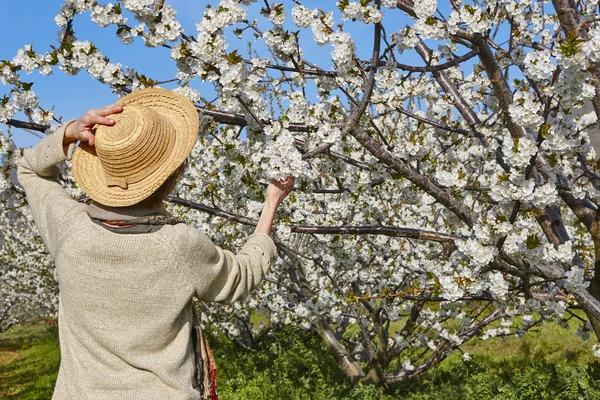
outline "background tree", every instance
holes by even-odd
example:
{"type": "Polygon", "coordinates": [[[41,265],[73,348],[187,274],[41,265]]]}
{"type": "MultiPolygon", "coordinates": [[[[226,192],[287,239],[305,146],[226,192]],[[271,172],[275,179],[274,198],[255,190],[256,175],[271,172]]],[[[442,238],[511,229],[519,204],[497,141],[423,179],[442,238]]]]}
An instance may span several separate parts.
{"type": "MultiPolygon", "coordinates": [[[[0,106],[0,121],[9,126],[46,132],[55,114],[42,106],[24,77],[34,70],[47,75],[59,69],[70,75],[85,71],[120,94],[155,84],[171,87],[192,99],[204,121],[187,173],[170,202],[173,210],[224,246],[238,247],[255,222],[268,178],[297,175],[297,188],[280,214],[275,236],[280,258],[259,290],[249,299],[230,306],[202,305],[209,321],[245,347],[273,328],[292,323],[317,331],[350,380],[391,386],[432,367],[473,337],[520,334],[545,319],[580,319],[582,335],[593,329],[600,338],[600,277],[593,276],[600,249],[599,180],[595,158],[587,132],[600,116],[600,21],[597,1],[532,1],[339,0],[328,9],[312,8],[309,1],[270,2],[225,0],[209,2],[195,32],[184,32],[174,8],[165,1],[124,0],[109,4],[85,0],[67,0],[54,20],[61,29],[58,42],[41,53],[26,45],[14,58],[0,62],[0,79],[9,89],[0,106]],[[111,28],[125,45],[141,39],[148,47],[167,47],[178,70],[175,77],[150,78],[108,59],[97,46],[76,35],[78,21],[87,17],[100,26],[111,28]],[[311,58],[315,44],[330,52],[328,60],[311,58]],[[249,321],[254,312],[269,320],[259,326],[249,321]],[[581,320],[571,309],[583,307],[590,321],[581,320]],[[594,112],[578,111],[590,102],[594,112]],[[366,34],[373,43],[363,49],[366,34]],[[23,110],[26,120],[14,117],[23,110]]],[[[14,209],[26,201],[9,177],[18,153],[7,134],[1,137],[5,153],[3,231],[1,290],[21,298],[21,307],[51,297],[55,290],[43,279],[52,268],[47,257],[24,259],[32,250],[44,254],[24,208],[14,209]],[[16,276],[23,288],[7,283],[8,276],[16,276]],[[20,296],[33,289],[38,298],[20,296]]],[[[80,197],[67,168],[64,175],[65,186],[80,197]]]]}

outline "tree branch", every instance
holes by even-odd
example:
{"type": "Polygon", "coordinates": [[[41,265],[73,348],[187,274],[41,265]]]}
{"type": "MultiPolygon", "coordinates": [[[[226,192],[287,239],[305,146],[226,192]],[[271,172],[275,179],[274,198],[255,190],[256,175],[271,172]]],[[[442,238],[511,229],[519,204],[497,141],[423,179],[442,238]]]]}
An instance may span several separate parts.
{"type": "Polygon", "coordinates": [[[12,126],[18,128],[31,130],[35,131],[44,132],[51,127],[51,125],[47,125],[39,124],[23,121],[13,119],[9,119],[4,123],[7,125],[12,126]]]}
{"type": "MultiPolygon", "coordinates": [[[[427,370],[443,361],[457,345],[448,343],[444,343],[437,347],[427,361],[423,362],[411,371],[404,369],[402,369],[396,372],[384,375],[383,380],[386,384],[393,385],[403,382],[427,370]]],[[[475,326],[460,333],[460,336],[463,342],[471,338],[480,332],[483,328],[504,315],[503,311],[501,309],[497,309],[492,312],[475,326]]]]}
{"type": "Polygon", "coordinates": [[[514,123],[509,113],[509,107],[512,102],[512,93],[504,77],[496,59],[489,46],[486,39],[480,34],[473,34],[470,39],[478,50],[479,56],[499,103],[501,110],[500,114],[510,133],[513,138],[519,138],[523,136],[524,132],[522,128],[514,123]]]}
{"type": "Polygon", "coordinates": [[[401,108],[395,108],[396,111],[418,121],[436,128],[465,135],[470,135],[470,132],[464,129],[460,128],[454,128],[444,124],[439,123],[423,117],[421,117],[415,114],[405,110],[401,108]]]}
{"type": "Polygon", "coordinates": [[[336,337],[325,318],[321,317],[316,320],[317,331],[324,341],[329,350],[333,355],[344,372],[349,378],[352,385],[355,385],[359,380],[365,376],[364,372],[361,367],[359,362],[349,353],[336,337]]]}
{"type": "MultiPolygon", "coordinates": [[[[430,71],[443,90],[450,95],[456,108],[471,127],[473,131],[486,147],[487,145],[487,139],[476,131],[475,126],[481,124],[481,122],[474,111],[472,109],[466,102],[457,89],[451,82],[447,74],[442,71],[432,70],[430,71]]],[[[421,39],[415,48],[417,52],[425,62],[429,63],[432,52],[425,44],[421,39]]],[[[470,52],[476,54],[477,54],[477,50],[470,52]]]]}
{"type": "MultiPolygon", "coordinates": [[[[473,50],[461,56],[458,56],[444,63],[436,65],[420,66],[413,66],[396,62],[392,62],[390,65],[399,69],[411,72],[418,72],[422,73],[443,71],[450,68],[457,66],[461,63],[470,59],[477,55],[477,50],[473,50]]],[[[368,70],[369,66],[365,69],[368,70]]]]}
{"type": "Polygon", "coordinates": [[[362,130],[356,129],[350,132],[352,136],[375,157],[381,161],[390,168],[409,180],[418,187],[433,197],[439,202],[455,214],[458,218],[469,226],[473,226],[474,218],[469,209],[461,202],[453,198],[451,194],[442,189],[429,178],[420,174],[407,164],[385,149],[362,130]]]}
{"type": "MultiPolygon", "coordinates": [[[[377,235],[382,235],[400,238],[408,238],[438,242],[451,242],[463,238],[458,236],[413,228],[386,226],[328,226],[306,225],[290,225],[291,232],[296,233],[309,234],[332,235],[336,234],[343,235],[364,235],[368,234],[377,235]]],[[[256,226],[257,221],[240,215],[211,207],[203,204],[173,196],[168,196],[167,202],[188,207],[197,210],[205,212],[208,214],[228,219],[247,226],[256,226]]]]}
{"type": "Polygon", "coordinates": [[[413,228],[385,226],[328,226],[306,225],[290,225],[291,232],[297,233],[310,234],[332,235],[336,234],[341,235],[367,235],[365,234],[382,235],[400,238],[407,238],[439,242],[452,242],[464,238],[441,233],[413,228]]]}

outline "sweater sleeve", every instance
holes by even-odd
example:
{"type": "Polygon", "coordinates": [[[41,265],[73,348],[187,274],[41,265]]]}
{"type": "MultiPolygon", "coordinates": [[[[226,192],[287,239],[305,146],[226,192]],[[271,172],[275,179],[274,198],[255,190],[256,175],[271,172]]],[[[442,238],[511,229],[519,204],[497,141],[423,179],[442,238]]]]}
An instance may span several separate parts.
{"type": "Polygon", "coordinates": [[[63,138],[66,127],[74,121],[68,121],[53,134],[49,135],[32,148],[26,149],[18,164],[18,179],[24,190],[36,225],[52,257],[54,258],[56,247],[74,215],[75,209],[86,207],[68,195],[56,179],[59,173],[59,168],[55,165],[69,159],[74,149],[74,144],[63,148],[63,138]]]}
{"type": "Polygon", "coordinates": [[[214,301],[229,304],[246,296],[259,285],[267,272],[276,254],[276,248],[271,238],[264,234],[255,234],[250,237],[236,255],[231,252],[214,245],[207,236],[195,230],[195,243],[187,248],[188,258],[191,262],[190,278],[195,290],[195,294],[198,299],[204,301],[214,301]]]}

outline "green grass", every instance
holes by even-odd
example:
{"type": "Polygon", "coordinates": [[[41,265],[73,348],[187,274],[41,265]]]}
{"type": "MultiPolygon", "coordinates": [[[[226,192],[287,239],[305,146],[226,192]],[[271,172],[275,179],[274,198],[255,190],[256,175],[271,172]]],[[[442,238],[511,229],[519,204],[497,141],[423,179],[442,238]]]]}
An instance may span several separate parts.
{"type": "Polygon", "coordinates": [[[219,367],[220,389],[223,399],[340,399],[363,400],[377,399],[386,400],[398,399],[417,400],[484,400],[593,399],[600,399],[600,363],[596,362],[591,353],[591,345],[597,342],[594,338],[583,342],[575,333],[576,327],[565,329],[553,324],[546,324],[537,328],[524,338],[511,337],[506,339],[496,338],[485,341],[476,339],[463,348],[472,354],[473,360],[465,363],[458,351],[433,369],[407,382],[387,390],[370,386],[349,387],[343,375],[330,356],[323,356],[325,349],[319,338],[289,326],[270,340],[259,344],[258,348],[252,351],[242,350],[230,343],[218,340],[213,347],[219,367]]]}
{"type": "Polygon", "coordinates": [[[20,325],[0,335],[0,399],[20,399],[27,400],[50,399],[51,397],[59,366],[60,354],[58,344],[58,331],[56,325],[52,323],[37,322],[36,323],[20,325]]]}
{"type": "MultiPolygon", "coordinates": [[[[532,328],[523,338],[511,337],[505,339],[497,337],[486,340],[475,339],[468,342],[461,347],[463,351],[471,353],[495,362],[504,362],[524,359],[550,363],[554,363],[566,361],[571,364],[586,365],[595,361],[591,349],[598,341],[592,332],[589,339],[584,341],[577,334],[577,327],[581,325],[572,320],[568,327],[564,328],[554,323],[545,323],[532,328]]],[[[583,312],[575,311],[578,316],[583,317],[583,312]]]]}
{"type": "MultiPolygon", "coordinates": [[[[410,400],[471,400],[586,399],[600,400],[600,363],[596,362],[591,353],[591,346],[597,339],[583,341],[576,336],[575,326],[565,329],[549,323],[538,327],[524,338],[492,339],[485,341],[475,339],[462,347],[474,357],[472,361],[464,362],[458,352],[430,371],[396,387],[387,390],[370,386],[350,387],[336,363],[326,352],[319,337],[294,327],[286,327],[282,332],[269,336],[252,350],[245,350],[225,339],[207,332],[218,366],[220,398],[225,400],[282,399],[311,399],[390,400],[400,398],[410,400]]],[[[20,326],[0,335],[0,399],[50,399],[59,363],[58,335],[55,325],[40,322],[20,326]]]]}

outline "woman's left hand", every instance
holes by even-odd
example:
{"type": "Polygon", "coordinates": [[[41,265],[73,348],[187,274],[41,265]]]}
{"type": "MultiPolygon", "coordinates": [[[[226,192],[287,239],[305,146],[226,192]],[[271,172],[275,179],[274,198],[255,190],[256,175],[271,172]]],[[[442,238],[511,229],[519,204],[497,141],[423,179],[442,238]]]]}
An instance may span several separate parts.
{"type": "Polygon", "coordinates": [[[89,110],[79,119],[72,123],[66,128],[63,139],[63,144],[66,145],[76,141],[86,142],[90,146],[94,146],[95,137],[92,130],[95,125],[104,125],[111,126],[115,124],[115,121],[106,117],[109,115],[122,112],[123,110],[123,104],[117,103],[99,109],[89,110]]]}
{"type": "Polygon", "coordinates": [[[291,176],[281,180],[276,180],[272,179],[269,184],[267,189],[266,198],[267,202],[271,202],[272,204],[279,205],[288,194],[293,190],[295,182],[295,177],[291,176]]]}
{"type": "Polygon", "coordinates": [[[283,200],[293,189],[295,181],[295,177],[288,177],[282,180],[271,180],[268,186],[266,196],[266,201],[255,229],[254,233],[260,233],[268,235],[270,234],[271,228],[278,206],[283,200]]]}

